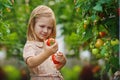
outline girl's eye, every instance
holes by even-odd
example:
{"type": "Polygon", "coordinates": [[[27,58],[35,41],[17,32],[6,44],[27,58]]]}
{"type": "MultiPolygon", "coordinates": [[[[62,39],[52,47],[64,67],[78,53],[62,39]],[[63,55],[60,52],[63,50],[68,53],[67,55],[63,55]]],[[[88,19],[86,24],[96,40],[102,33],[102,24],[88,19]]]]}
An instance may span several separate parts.
{"type": "Polygon", "coordinates": [[[53,29],[51,28],[53,27],[48,27],[49,30],[53,29]]]}
{"type": "Polygon", "coordinates": [[[39,26],[42,28],[44,28],[44,26],[42,25],[39,26]]]}

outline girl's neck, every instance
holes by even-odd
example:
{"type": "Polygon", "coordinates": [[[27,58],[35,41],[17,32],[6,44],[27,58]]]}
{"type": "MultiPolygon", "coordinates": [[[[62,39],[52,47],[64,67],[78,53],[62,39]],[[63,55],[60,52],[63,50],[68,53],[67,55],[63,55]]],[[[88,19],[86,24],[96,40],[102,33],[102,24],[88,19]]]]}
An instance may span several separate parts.
{"type": "Polygon", "coordinates": [[[34,41],[43,42],[43,40],[41,39],[34,39],[36,40],[34,41]]]}

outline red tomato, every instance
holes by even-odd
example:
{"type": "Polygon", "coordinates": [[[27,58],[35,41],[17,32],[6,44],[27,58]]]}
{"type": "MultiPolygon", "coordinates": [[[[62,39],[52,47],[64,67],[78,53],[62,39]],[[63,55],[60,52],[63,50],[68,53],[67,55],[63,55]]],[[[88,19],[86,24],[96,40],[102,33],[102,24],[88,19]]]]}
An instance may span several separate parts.
{"type": "Polygon", "coordinates": [[[47,41],[47,45],[50,46],[54,44],[55,43],[55,39],[53,38],[49,38],[47,41]]]}
{"type": "Polygon", "coordinates": [[[53,53],[52,58],[54,64],[59,64],[60,62],[55,59],[55,55],[53,53]]]}
{"type": "Polygon", "coordinates": [[[106,32],[101,31],[103,32],[99,32],[100,37],[104,37],[106,34],[106,32]]]}

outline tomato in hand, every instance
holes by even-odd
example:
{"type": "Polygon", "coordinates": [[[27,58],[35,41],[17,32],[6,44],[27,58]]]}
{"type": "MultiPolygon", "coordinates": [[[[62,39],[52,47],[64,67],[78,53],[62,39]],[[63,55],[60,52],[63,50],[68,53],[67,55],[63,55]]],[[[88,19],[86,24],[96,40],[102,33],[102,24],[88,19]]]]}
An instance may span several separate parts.
{"type": "Polygon", "coordinates": [[[49,38],[47,41],[47,45],[50,46],[54,44],[55,43],[55,39],[53,38],[49,38]]]}
{"type": "Polygon", "coordinates": [[[54,64],[59,64],[60,62],[55,59],[56,57],[53,53],[52,58],[54,64]]]}

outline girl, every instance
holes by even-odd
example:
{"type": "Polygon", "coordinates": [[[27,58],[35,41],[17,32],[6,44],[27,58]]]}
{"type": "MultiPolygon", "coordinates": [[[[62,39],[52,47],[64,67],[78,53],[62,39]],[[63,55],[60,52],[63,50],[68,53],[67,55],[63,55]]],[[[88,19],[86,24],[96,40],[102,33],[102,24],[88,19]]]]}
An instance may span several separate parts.
{"type": "Polygon", "coordinates": [[[66,63],[66,59],[64,55],[60,52],[57,52],[58,48],[58,44],[56,41],[53,45],[49,46],[46,43],[48,38],[55,38],[56,34],[56,22],[55,18],[54,13],[50,8],[44,5],[43,5],[36,7],[32,12],[29,20],[28,27],[27,39],[26,43],[24,47],[23,54],[24,61],[25,61],[28,67],[30,72],[31,80],[63,80],[63,78],[60,72],[59,71],[65,64],[66,63]],[[53,63],[51,55],[55,54],[53,53],[57,53],[56,58],[57,56],[57,60],[61,63],[58,64],[55,64],[53,63]]]}

